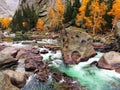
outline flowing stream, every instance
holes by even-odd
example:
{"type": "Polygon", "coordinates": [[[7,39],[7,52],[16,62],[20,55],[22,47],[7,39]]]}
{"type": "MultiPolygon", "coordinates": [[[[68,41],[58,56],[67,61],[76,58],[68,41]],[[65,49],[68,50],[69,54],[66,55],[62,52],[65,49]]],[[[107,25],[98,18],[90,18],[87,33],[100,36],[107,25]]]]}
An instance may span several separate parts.
{"type": "MultiPolygon", "coordinates": [[[[98,68],[94,65],[89,65],[94,61],[98,61],[99,59],[103,54],[103,53],[98,52],[98,53],[99,54],[94,57],[90,59],[86,62],[81,62],[77,65],[65,66],[62,61],[58,59],[54,60],[50,66],[56,67],[61,73],[64,73],[71,77],[76,78],[77,81],[84,86],[88,90],[120,90],[120,74],[116,73],[115,71],[111,70],[100,69],[98,68]]],[[[34,76],[34,79],[32,76],[32,78],[30,77],[31,80],[27,81],[30,83],[26,84],[26,86],[27,88],[32,85],[35,85],[36,88],[36,85],[38,85],[37,87],[40,89],[33,89],[36,90],[44,90],[39,88],[42,87],[44,88],[45,85],[43,85],[39,82],[37,81],[33,81],[36,80],[34,76]]],[[[27,89],[21,89],[24,90],[29,90],[27,89]]],[[[52,90],[50,89],[44,89],[47,90],[52,90]]],[[[51,55],[50,53],[49,55],[51,55]]],[[[32,90],[31,88],[30,90],[32,90]]]]}
{"type": "Polygon", "coordinates": [[[90,59],[88,59],[90,60],[86,62],[82,62],[77,65],[65,67],[61,67],[63,68],[58,67],[58,69],[62,72],[67,74],[68,76],[76,78],[79,82],[89,90],[120,90],[120,74],[119,74],[114,71],[110,70],[100,69],[93,65],[91,67],[90,63],[94,61],[98,61],[99,59],[102,55],[103,54],[98,52],[98,55],[90,59]]]}
{"type": "MultiPolygon", "coordinates": [[[[63,61],[62,60],[62,55],[60,50],[59,50],[55,53],[51,52],[53,51],[48,51],[50,52],[46,54],[42,54],[43,58],[43,60],[47,60],[51,62],[49,65],[50,67],[54,67],[62,73],[64,73],[71,77],[76,78],[76,80],[88,90],[120,90],[120,74],[115,72],[114,70],[109,70],[101,69],[95,66],[96,65],[92,65],[90,64],[94,61],[98,61],[103,54],[104,53],[98,52],[98,53],[95,57],[91,58],[87,61],[85,62],[81,62],[77,65],[72,65],[68,66],[64,65],[63,61]]],[[[22,90],[52,90],[50,84],[42,83],[38,80],[36,79],[36,75],[31,75],[33,76],[30,76],[25,86],[25,87],[22,88],[22,90]]],[[[21,64],[19,64],[17,69],[15,70],[18,71],[24,71],[24,65],[23,63],[25,62],[18,62],[21,64]]],[[[19,44],[8,44],[11,46],[15,46],[19,47],[18,46],[22,47],[25,45],[19,44]]],[[[45,48],[40,48],[40,50],[47,49],[45,48]]]]}

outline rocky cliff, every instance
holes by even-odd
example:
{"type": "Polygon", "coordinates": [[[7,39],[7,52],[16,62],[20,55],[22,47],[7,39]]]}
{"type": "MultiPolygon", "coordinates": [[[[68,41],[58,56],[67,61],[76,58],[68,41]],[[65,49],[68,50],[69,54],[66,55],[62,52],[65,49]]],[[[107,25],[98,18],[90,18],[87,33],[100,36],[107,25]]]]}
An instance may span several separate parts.
{"type": "Polygon", "coordinates": [[[20,2],[19,0],[0,0],[0,17],[12,17],[14,14],[16,10],[17,9],[20,2]]]}

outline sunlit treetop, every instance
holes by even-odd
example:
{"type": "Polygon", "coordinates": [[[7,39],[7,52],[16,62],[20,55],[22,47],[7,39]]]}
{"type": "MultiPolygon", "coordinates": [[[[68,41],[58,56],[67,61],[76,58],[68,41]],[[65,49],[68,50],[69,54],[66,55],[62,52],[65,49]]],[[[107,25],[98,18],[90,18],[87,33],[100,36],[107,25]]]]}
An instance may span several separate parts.
{"type": "Polygon", "coordinates": [[[114,16],[113,23],[114,24],[119,18],[120,20],[120,0],[115,0],[112,7],[111,11],[107,14],[112,15],[114,16]]]}
{"type": "Polygon", "coordinates": [[[79,7],[79,12],[76,17],[77,20],[81,21],[83,18],[84,20],[85,14],[87,3],[90,1],[88,0],[82,0],[81,5],[80,9],[79,7]]]}
{"type": "Polygon", "coordinates": [[[55,7],[56,11],[58,15],[58,17],[60,17],[61,19],[65,19],[63,18],[64,12],[64,6],[61,0],[56,0],[55,7]]]}
{"type": "Polygon", "coordinates": [[[37,22],[36,29],[39,30],[44,30],[44,23],[42,19],[40,17],[37,22]]]}
{"type": "Polygon", "coordinates": [[[103,17],[105,15],[107,8],[107,4],[106,6],[105,2],[103,2],[99,3],[99,0],[93,0],[91,3],[90,7],[89,5],[90,15],[90,16],[85,18],[86,22],[85,25],[88,27],[92,28],[93,32],[94,36],[95,35],[97,30],[101,30],[101,25],[107,24],[106,23],[106,22],[103,17]]]}
{"type": "Polygon", "coordinates": [[[4,18],[0,18],[0,22],[3,29],[7,29],[9,27],[11,20],[10,18],[6,17],[4,18]]]}

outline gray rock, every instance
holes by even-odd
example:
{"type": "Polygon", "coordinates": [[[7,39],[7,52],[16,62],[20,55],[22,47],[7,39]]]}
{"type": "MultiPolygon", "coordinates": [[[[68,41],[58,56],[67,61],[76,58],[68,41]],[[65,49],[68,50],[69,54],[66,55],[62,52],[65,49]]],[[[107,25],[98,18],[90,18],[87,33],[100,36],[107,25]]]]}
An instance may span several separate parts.
{"type": "Polygon", "coordinates": [[[100,59],[98,62],[98,66],[102,68],[109,69],[115,69],[113,70],[118,69],[116,70],[120,69],[120,53],[114,51],[110,51],[110,52],[105,53],[100,59]]]}
{"type": "Polygon", "coordinates": [[[10,77],[2,72],[0,72],[0,90],[21,90],[11,84],[10,79],[10,77]]]}
{"type": "Polygon", "coordinates": [[[39,67],[40,65],[40,68],[43,64],[44,66],[43,60],[42,62],[43,57],[39,55],[38,56],[34,56],[30,58],[27,58],[25,61],[25,70],[28,71],[33,71],[39,67]]]}
{"type": "Polygon", "coordinates": [[[16,86],[16,87],[21,88],[26,84],[26,80],[27,78],[25,74],[25,73],[18,72],[10,70],[7,70],[3,71],[3,73],[9,76],[11,80],[11,83],[16,86]]]}
{"type": "Polygon", "coordinates": [[[85,32],[78,28],[74,27],[70,26],[72,27],[67,28],[64,30],[63,31],[61,35],[63,36],[61,36],[62,38],[63,47],[62,51],[64,59],[66,63],[73,63],[71,64],[79,63],[81,61],[88,60],[90,57],[95,55],[96,53],[94,49],[93,48],[92,43],[92,39],[90,35],[89,35],[85,32]]]}
{"type": "Polygon", "coordinates": [[[0,68],[4,68],[12,65],[18,62],[17,61],[17,60],[11,56],[0,52],[0,68]]]}
{"type": "Polygon", "coordinates": [[[1,53],[9,55],[14,57],[15,58],[19,49],[14,47],[8,47],[4,48],[1,52],[1,53]]]}

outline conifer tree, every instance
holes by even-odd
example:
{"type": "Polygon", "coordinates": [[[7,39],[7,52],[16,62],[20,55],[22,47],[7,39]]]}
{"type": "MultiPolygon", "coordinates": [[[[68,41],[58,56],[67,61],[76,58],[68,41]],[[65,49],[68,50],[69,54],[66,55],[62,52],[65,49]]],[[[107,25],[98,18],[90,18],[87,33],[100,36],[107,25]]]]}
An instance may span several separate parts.
{"type": "Polygon", "coordinates": [[[115,0],[109,0],[106,2],[107,6],[107,10],[104,16],[103,16],[106,22],[107,22],[105,26],[103,28],[107,29],[108,30],[112,28],[112,22],[113,16],[109,15],[108,16],[108,11],[109,13],[112,8],[113,2],[115,0]]]}
{"type": "Polygon", "coordinates": [[[66,0],[65,4],[66,8],[65,6],[66,10],[65,8],[64,19],[64,23],[70,22],[73,18],[72,15],[73,14],[73,10],[71,0],[66,0]]]}
{"type": "Polygon", "coordinates": [[[81,0],[75,0],[75,2],[74,2],[72,7],[73,9],[73,13],[72,16],[74,25],[75,23],[75,21],[77,13],[79,13],[79,7],[81,6],[80,1],[81,0]]]}
{"type": "Polygon", "coordinates": [[[65,20],[64,21],[65,23],[70,22],[72,22],[72,24],[76,24],[75,23],[76,16],[79,11],[79,8],[81,5],[79,0],[75,0],[72,5],[71,0],[66,0],[65,4],[66,2],[66,9],[64,15],[65,20]]]}

